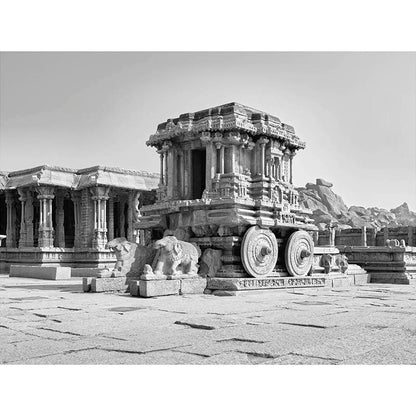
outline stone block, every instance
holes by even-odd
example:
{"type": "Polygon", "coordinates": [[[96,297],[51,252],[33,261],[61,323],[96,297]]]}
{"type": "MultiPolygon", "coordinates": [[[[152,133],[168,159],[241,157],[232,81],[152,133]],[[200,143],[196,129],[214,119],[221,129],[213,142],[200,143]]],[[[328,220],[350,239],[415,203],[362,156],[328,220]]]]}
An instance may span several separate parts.
{"type": "Polygon", "coordinates": [[[91,278],[91,292],[111,292],[126,291],[128,287],[128,283],[126,281],[126,277],[110,277],[108,278],[91,278]]]}
{"type": "Polygon", "coordinates": [[[139,291],[141,297],[151,297],[171,295],[179,295],[180,291],[181,281],[176,279],[174,280],[139,280],[139,291]]]}
{"type": "Polygon", "coordinates": [[[389,284],[403,284],[408,285],[414,280],[410,274],[405,272],[382,272],[378,273],[370,273],[370,283],[389,284]]]}
{"type": "Polygon", "coordinates": [[[129,283],[129,289],[130,295],[136,297],[140,296],[140,290],[139,281],[137,280],[131,280],[129,283]]]}
{"type": "Polygon", "coordinates": [[[40,279],[51,280],[66,280],[71,278],[71,267],[49,266],[38,266],[16,265],[11,264],[10,269],[9,277],[19,277],[40,279]]]}
{"type": "Polygon", "coordinates": [[[206,288],[207,284],[207,280],[204,278],[194,278],[192,279],[182,279],[181,281],[180,294],[203,294],[206,288]]]}
{"type": "Polygon", "coordinates": [[[83,277],[83,281],[82,279],[83,285],[83,292],[90,292],[91,290],[91,284],[92,278],[90,277],[83,277]]]}
{"type": "Polygon", "coordinates": [[[90,268],[71,268],[71,277],[109,277],[111,273],[110,269],[106,268],[103,268],[94,267],[90,268]]]}
{"type": "Polygon", "coordinates": [[[363,274],[357,274],[353,275],[354,277],[354,284],[357,285],[364,285],[370,283],[370,275],[366,273],[361,273],[363,274]]]}
{"type": "Polygon", "coordinates": [[[346,277],[342,277],[331,279],[330,279],[332,282],[332,287],[335,288],[339,288],[350,287],[354,285],[354,277],[352,276],[344,276],[346,277]]]}

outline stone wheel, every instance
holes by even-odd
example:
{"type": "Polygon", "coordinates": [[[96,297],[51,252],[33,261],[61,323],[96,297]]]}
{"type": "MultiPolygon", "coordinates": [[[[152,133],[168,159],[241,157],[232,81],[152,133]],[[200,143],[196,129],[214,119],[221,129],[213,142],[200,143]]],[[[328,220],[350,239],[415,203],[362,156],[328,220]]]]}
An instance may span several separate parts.
{"type": "Polygon", "coordinates": [[[313,257],[314,245],[312,237],[305,231],[295,231],[289,238],[286,246],[285,257],[286,268],[291,276],[306,276],[313,264],[313,257]]]}
{"type": "Polygon", "coordinates": [[[276,238],[272,231],[257,226],[253,226],[245,233],[241,247],[241,257],[243,265],[247,273],[252,276],[258,278],[264,277],[270,274],[273,270],[276,264],[278,255],[278,247],[276,238]]]}

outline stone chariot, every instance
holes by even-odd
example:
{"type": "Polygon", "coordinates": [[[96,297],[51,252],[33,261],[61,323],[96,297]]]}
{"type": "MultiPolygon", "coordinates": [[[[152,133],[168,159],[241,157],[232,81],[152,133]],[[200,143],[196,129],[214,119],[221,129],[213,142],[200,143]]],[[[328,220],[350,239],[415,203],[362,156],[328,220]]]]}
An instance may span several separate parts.
{"type": "Polygon", "coordinates": [[[293,162],[296,152],[305,147],[305,143],[298,138],[293,127],[283,123],[276,117],[237,103],[231,103],[194,113],[186,113],[159,125],[156,133],[148,140],[147,145],[155,147],[160,156],[160,182],[157,192],[157,203],[143,207],[137,227],[148,241],[154,241],[167,235],[171,235],[194,244],[202,250],[202,264],[207,256],[211,258],[216,252],[218,260],[214,269],[209,267],[207,289],[212,290],[231,290],[325,285],[325,279],[319,274],[313,274],[320,265],[321,258],[325,253],[331,256],[331,249],[317,251],[314,245],[313,232],[317,230],[309,216],[310,212],[301,208],[298,201],[298,194],[293,184],[293,162]]]}

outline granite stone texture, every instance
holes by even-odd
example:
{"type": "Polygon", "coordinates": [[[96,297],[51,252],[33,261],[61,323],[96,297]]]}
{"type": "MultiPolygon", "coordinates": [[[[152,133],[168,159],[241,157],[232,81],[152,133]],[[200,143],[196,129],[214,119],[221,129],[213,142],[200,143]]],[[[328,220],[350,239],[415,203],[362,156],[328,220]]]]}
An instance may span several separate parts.
{"type": "Polygon", "coordinates": [[[125,292],[128,288],[128,284],[126,281],[126,277],[111,277],[107,278],[92,278],[90,283],[91,287],[91,292],[118,292],[120,291],[125,292]]]}
{"type": "Polygon", "coordinates": [[[52,281],[9,277],[4,275],[0,277],[0,363],[7,364],[219,364],[274,365],[323,364],[328,365],[357,364],[416,364],[416,299],[415,286],[408,285],[370,284],[345,288],[316,287],[273,290],[239,291],[237,296],[222,297],[200,294],[189,296],[164,296],[149,298],[133,297],[120,292],[87,295],[82,292],[82,280],[52,281]]]}
{"type": "Polygon", "coordinates": [[[203,278],[193,278],[189,279],[181,279],[180,292],[180,294],[203,294],[207,286],[207,279],[203,278]]]}
{"type": "Polygon", "coordinates": [[[49,266],[36,266],[16,265],[12,264],[10,267],[10,277],[17,277],[30,278],[50,280],[66,280],[71,278],[71,267],[49,266]]]}
{"type": "Polygon", "coordinates": [[[181,281],[176,279],[174,280],[139,280],[139,292],[141,297],[153,297],[171,295],[179,295],[180,293],[181,281]]]}

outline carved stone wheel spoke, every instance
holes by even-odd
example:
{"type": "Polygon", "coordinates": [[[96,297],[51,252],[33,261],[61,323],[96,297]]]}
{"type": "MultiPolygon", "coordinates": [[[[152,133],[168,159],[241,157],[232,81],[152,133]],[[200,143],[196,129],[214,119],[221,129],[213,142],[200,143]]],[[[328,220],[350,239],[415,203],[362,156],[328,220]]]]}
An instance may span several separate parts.
{"type": "Polygon", "coordinates": [[[312,237],[305,231],[295,231],[289,238],[286,246],[285,257],[286,268],[291,276],[306,276],[312,266],[314,246],[312,237]]]}
{"type": "Polygon", "coordinates": [[[278,256],[278,247],[276,238],[272,231],[257,226],[253,226],[245,233],[241,247],[241,257],[243,265],[247,273],[252,276],[258,278],[264,277],[270,274],[273,270],[276,264],[278,256]]]}

